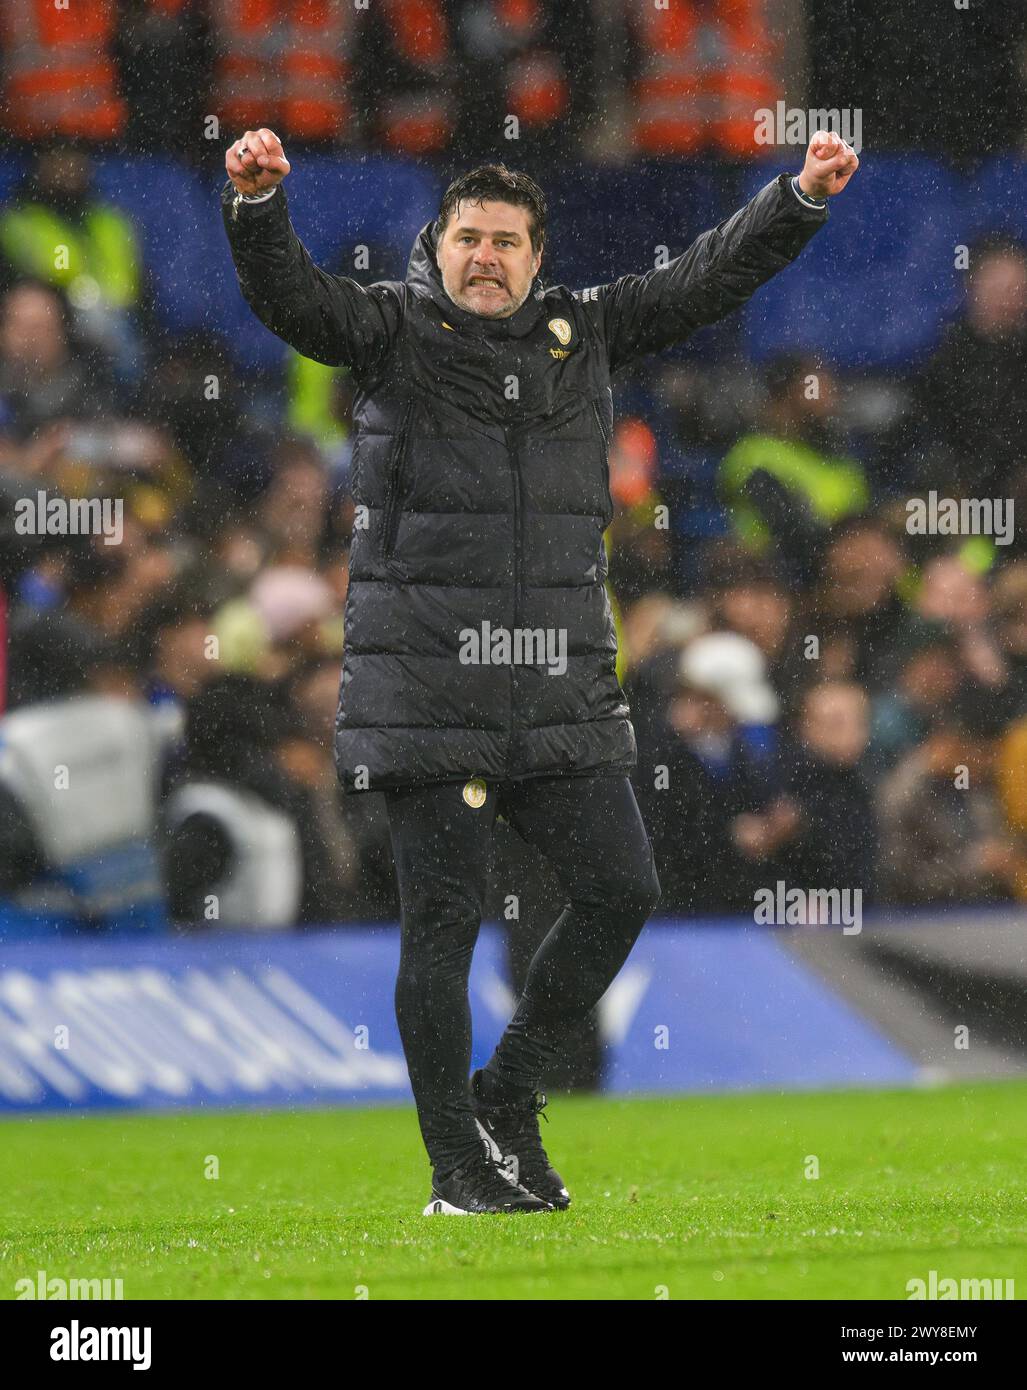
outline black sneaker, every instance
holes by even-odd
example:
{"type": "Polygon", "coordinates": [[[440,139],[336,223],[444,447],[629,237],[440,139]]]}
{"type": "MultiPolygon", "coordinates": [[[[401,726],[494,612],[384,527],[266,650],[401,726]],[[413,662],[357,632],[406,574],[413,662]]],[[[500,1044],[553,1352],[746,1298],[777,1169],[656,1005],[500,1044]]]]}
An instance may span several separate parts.
{"type": "Polygon", "coordinates": [[[503,1156],[504,1165],[513,1179],[530,1192],[556,1209],[567,1209],[570,1205],[571,1199],[563,1180],[551,1165],[541,1141],[538,1118],[547,1104],[545,1095],[536,1091],[524,1102],[507,1104],[488,1104],[480,1096],[481,1071],[476,1071],[471,1077],[471,1095],[475,1116],[483,1133],[494,1142],[503,1156]]]}
{"type": "Polygon", "coordinates": [[[481,1152],[444,1178],[433,1177],[431,1199],[423,1211],[424,1215],[444,1214],[455,1215],[471,1214],[537,1212],[552,1210],[550,1204],[529,1192],[514,1180],[499,1163],[499,1156],[493,1143],[484,1134],[481,1152]]]}

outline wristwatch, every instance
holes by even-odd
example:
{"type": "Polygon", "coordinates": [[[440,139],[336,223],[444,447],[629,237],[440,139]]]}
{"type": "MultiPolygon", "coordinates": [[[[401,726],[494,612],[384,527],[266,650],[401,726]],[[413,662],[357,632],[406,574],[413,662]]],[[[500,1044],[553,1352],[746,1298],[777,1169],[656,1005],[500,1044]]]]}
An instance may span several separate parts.
{"type": "Polygon", "coordinates": [[[243,203],[253,204],[264,202],[276,192],[277,186],[260,195],[245,195],[237,191],[231,203],[231,214],[233,220],[237,220],[239,206],[243,203]]]}
{"type": "Polygon", "coordinates": [[[816,209],[822,209],[827,207],[827,199],[815,199],[802,191],[800,184],[798,175],[794,175],[791,180],[791,186],[796,196],[804,206],[816,209]]]}

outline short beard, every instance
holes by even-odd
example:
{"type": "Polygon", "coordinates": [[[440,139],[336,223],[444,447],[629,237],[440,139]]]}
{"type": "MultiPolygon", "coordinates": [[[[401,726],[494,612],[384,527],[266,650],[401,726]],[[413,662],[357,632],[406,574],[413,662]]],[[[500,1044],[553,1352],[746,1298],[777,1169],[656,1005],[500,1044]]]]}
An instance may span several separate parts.
{"type": "Polygon", "coordinates": [[[516,312],[527,299],[530,293],[530,286],[520,300],[515,300],[512,296],[506,305],[502,306],[495,311],[483,312],[479,309],[462,302],[447,290],[449,296],[457,306],[466,312],[472,313],[479,317],[490,319],[499,319],[511,316],[516,312]]]}

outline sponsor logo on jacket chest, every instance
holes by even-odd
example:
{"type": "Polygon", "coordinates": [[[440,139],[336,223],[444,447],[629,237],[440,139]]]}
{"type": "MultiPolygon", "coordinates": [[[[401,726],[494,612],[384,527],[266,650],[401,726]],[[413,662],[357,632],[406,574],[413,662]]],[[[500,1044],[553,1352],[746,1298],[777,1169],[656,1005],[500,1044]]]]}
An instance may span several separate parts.
{"type": "Polygon", "coordinates": [[[571,355],[568,348],[572,335],[571,326],[567,319],[560,317],[549,319],[548,326],[549,330],[556,336],[562,346],[558,348],[550,346],[549,353],[556,359],[561,360],[571,355]]]}

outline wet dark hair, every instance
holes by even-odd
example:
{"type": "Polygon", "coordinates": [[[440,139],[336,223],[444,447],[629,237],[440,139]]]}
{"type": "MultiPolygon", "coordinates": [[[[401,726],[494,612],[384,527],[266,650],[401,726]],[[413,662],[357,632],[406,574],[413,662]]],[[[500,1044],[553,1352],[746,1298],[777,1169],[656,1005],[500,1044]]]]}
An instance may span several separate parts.
{"type": "Polygon", "coordinates": [[[529,215],[529,229],[533,253],[537,254],[542,249],[548,208],[545,196],[540,186],[527,174],[509,170],[503,163],[479,166],[451,182],[443,196],[435,226],[435,244],[438,245],[449,223],[451,215],[461,202],[503,201],[526,209],[529,215]]]}

